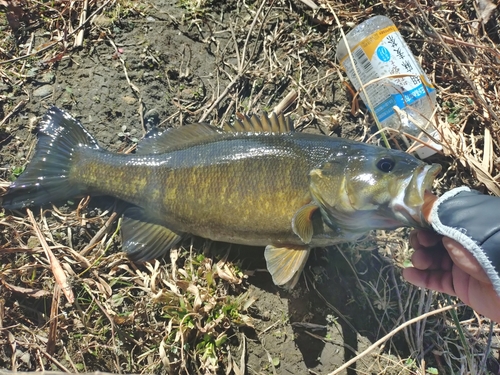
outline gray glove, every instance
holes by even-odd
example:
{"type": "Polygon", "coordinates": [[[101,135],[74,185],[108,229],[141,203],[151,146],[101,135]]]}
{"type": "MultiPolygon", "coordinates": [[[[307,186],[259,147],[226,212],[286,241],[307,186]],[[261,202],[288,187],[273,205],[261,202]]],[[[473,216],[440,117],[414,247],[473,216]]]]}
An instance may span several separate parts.
{"type": "Polygon", "coordinates": [[[496,292],[500,297],[500,198],[483,194],[465,187],[460,187],[452,190],[439,197],[432,207],[429,218],[432,228],[439,234],[452,238],[466,248],[472,254],[482,267],[492,283],[496,292]]]}

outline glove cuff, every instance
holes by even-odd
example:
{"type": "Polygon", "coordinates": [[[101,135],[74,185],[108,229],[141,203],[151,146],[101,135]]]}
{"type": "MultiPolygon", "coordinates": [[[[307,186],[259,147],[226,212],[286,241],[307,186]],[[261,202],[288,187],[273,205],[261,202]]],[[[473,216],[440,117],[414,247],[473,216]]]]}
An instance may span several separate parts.
{"type": "Polygon", "coordinates": [[[495,226],[495,222],[499,222],[500,214],[494,210],[499,208],[497,202],[499,198],[480,194],[466,187],[458,187],[444,194],[433,204],[429,218],[432,228],[438,233],[453,239],[462,245],[471,253],[481,266],[490,280],[496,293],[500,296],[500,245],[499,240],[500,232],[495,226]],[[494,228],[488,232],[483,229],[493,226],[494,228]],[[469,206],[463,204],[468,201],[469,206]],[[493,203],[490,198],[496,199],[493,203]]]}

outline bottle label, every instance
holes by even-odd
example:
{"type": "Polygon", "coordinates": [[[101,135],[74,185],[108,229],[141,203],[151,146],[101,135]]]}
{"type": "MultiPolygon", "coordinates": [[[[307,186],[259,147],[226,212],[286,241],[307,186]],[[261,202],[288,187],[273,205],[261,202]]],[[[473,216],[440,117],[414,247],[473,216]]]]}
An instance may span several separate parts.
{"type": "Polygon", "coordinates": [[[365,89],[370,101],[368,102],[363,92],[360,92],[361,98],[376,115],[381,122],[395,114],[392,107],[397,106],[402,109],[420,99],[435,90],[401,36],[394,24],[375,32],[350,49],[354,62],[354,67],[348,54],[340,62],[344,67],[356,90],[360,91],[362,84],[365,84],[365,89]],[[361,81],[359,83],[355,71],[355,67],[361,81]]]}

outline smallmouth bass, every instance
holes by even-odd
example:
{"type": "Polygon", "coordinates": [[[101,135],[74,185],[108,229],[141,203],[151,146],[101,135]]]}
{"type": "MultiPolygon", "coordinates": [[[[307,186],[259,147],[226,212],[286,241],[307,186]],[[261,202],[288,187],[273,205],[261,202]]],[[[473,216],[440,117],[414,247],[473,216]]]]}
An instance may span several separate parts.
{"type": "Polygon", "coordinates": [[[391,229],[403,226],[426,226],[422,211],[425,193],[431,189],[433,180],[442,168],[438,164],[429,165],[403,152],[340,138],[295,132],[291,120],[280,115],[246,117],[220,129],[206,124],[193,124],[169,130],[141,141],[135,154],[118,154],[105,151],[75,118],[55,107],[51,107],[39,124],[39,139],[33,159],[0,201],[3,208],[14,209],[87,195],[110,195],[132,204],[125,212],[122,227],[122,247],[133,261],[146,261],[165,254],[188,233],[213,240],[246,245],[266,246],[265,255],[267,265],[275,283],[290,288],[295,285],[306,262],[311,248],[355,240],[372,229],[391,229]]]}

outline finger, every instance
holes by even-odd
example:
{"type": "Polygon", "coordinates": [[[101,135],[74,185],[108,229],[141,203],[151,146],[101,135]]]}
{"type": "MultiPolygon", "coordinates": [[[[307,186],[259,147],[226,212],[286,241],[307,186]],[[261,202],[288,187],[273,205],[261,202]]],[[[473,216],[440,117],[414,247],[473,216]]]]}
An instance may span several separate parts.
{"type": "Polygon", "coordinates": [[[477,279],[458,267],[454,267],[453,272],[454,289],[457,297],[458,297],[466,304],[470,306],[479,313],[484,315],[495,321],[500,322],[500,298],[492,286],[491,282],[485,283],[482,282],[477,279]]]}
{"type": "Polygon", "coordinates": [[[441,241],[442,236],[432,231],[424,230],[417,230],[417,235],[418,241],[422,246],[427,247],[431,247],[436,245],[440,243],[441,241]]]}
{"type": "Polygon", "coordinates": [[[481,282],[475,279],[471,278],[471,282],[469,286],[469,298],[470,306],[474,308],[477,312],[486,316],[495,321],[500,323],[500,297],[493,288],[492,283],[486,284],[481,282]]]}
{"type": "Polygon", "coordinates": [[[450,257],[445,249],[441,246],[436,246],[434,247],[421,249],[414,252],[411,258],[412,264],[415,268],[422,270],[436,270],[451,271],[453,263],[450,257]]]}
{"type": "Polygon", "coordinates": [[[410,245],[413,249],[418,250],[424,249],[425,247],[419,242],[418,238],[418,234],[419,230],[413,230],[410,232],[409,239],[410,245]]]}
{"type": "Polygon", "coordinates": [[[403,270],[403,277],[409,282],[417,286],[434,290],[452,295],[455,295],[453,284],[452,273],[448,271],[424,271],[413,267],[410,267],[403,270]]]}
{"type": "Polygon", "coordinates": [[[440,266],[440,259],[436,259],[436,254],[430,251],[424,249],[422,250],[416,250],[411,257],[411,261],[413,266],[418,269],[421,270],[438,269],[440,266]]]}
{"type": "Polygon", "coordinates": [[[485,272],[477,261],[471,253],[461,245],[455,241],[450,238],[444,237],[442,241],[444,246],[447,250],[451,258],[456,265],[462,270],[476,279],[482,282],[487,284],[492,283],[488,277],[485,272]]]}
{"type": "Polygon", "coordinates": [[[469,286],[471,280],[471,276],[459,267],[454,267],[452,273],[453,285],[455,292],[456,296],[460,298],[464,303],[470,306],[469,286]]]}

